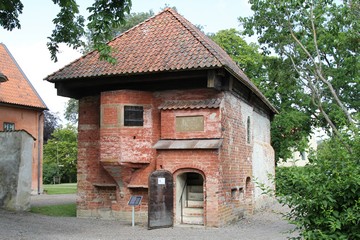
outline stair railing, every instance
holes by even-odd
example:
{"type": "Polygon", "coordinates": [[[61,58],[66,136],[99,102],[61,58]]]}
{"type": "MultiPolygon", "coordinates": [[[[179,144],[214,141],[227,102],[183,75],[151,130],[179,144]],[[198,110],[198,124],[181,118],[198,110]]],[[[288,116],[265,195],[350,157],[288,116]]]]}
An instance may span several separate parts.
{"type": "Polygon", "coordinates": [[[183,223],[183,199],[184,191],[187,186],[187,180],[186,180],[183,188],[181,193],[180,200],[179,199],[181,206],[181,223],[183,223]]]}

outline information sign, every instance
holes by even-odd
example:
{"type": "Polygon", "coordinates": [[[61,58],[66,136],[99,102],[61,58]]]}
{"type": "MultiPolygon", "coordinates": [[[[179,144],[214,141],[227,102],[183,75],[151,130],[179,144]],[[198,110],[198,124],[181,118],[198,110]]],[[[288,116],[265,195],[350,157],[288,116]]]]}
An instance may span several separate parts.
{"type": "Polygon", "coordinates": [[[131,196],[131,197],[128,203],[129,206],[136,206],[140,205],[141,201],[143,197],[144,196],[131,196]]]}

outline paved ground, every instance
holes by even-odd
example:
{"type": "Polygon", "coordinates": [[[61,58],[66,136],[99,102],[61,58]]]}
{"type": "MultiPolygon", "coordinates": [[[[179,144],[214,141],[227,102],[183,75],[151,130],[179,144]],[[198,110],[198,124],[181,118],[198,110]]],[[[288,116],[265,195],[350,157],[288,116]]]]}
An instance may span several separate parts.
{"type": "MultiPolygon", "coordinates": [[[[294,227],[282,220],[280,215],[273,211],[284,211],[285,209],[277,205],[270,210],[259,213],[246,219],[241,220],[231,225],[221,228],[190,227],[178,226],[171,228],[163,229],[147,230],[146,226],[139,226],[131,227],[131,223],[124,223],[117,221],[112,221],[93,219],[83,219],[63,217],[50,217],[26,212],[18,213],[0,210],[0,239],[24,240],[47,239],[58,240],[105,239],[162,239],[166,240],[177,239],[202,239],[206,240],[215,239],[263,240],[267,239],[271,240],[286,239],[289,234],[284,233],[294,227]]],[[[75,196],[72,195],[54,197],[49,195],[44,196],[34,196],[32,200],[33,205],[49,205],[49,202],[56,203],[75,202],[75,196]]]]}

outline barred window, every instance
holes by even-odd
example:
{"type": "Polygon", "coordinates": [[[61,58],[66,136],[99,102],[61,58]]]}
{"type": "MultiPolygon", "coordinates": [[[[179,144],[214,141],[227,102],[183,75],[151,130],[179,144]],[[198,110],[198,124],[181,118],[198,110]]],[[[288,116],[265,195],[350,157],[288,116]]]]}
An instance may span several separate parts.
{"type": "Polygon", "coordinates": [[[247,134],[246,139],[248,144],[250,144],[251,140],[251,123],[250,116],[248,116],[247,121],[247,134]]]}
{"type": "Polygon", "coordinates": [[[13,123],[8,122],[4,122],[3,125],[3,131],[11,131],[15,130],[15,124],[13,123]]]}
{"type": "Polygon", "coordinates": [[[124,126],[143,126],[144,119],[143,118],[143,107],[141,106],[124,106],[124,126]]]}

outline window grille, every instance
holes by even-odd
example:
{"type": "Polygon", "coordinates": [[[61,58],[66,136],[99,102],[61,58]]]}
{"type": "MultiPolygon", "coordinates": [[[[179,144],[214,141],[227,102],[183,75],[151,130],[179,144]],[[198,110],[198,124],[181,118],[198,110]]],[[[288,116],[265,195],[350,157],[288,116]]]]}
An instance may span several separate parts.
{"type": "Polygon", "coordinates": [[[143,107],[141,106],[124,106],[124,126],[143,126],[144,119],[143,118],[143,107]]]}
{"type": "Polygon", "coordinates": [[[3,125],[3,131],[11,131],[15,130],[15,124],[13,123],[8,122],[4,122],[3,125]]]}

